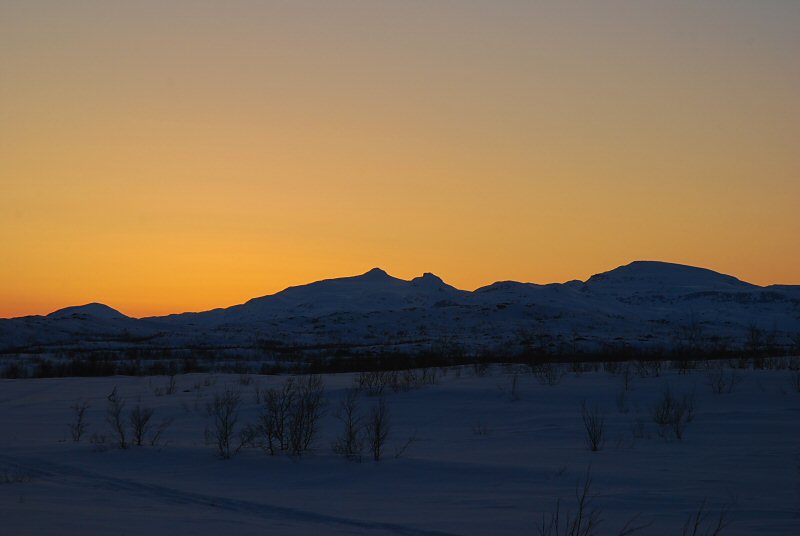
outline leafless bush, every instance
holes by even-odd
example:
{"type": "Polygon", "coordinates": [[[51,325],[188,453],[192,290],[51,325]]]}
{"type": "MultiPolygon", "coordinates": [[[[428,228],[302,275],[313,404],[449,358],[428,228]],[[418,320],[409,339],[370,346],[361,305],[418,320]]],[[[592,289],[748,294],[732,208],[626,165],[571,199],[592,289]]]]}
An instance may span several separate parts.
{"type": "Polygon", "coordinates": [[[706,381],[714,394],[720,394],[731,393],[740,379],[735,370],[731,368],[727,368],[721,363],[713,363],[708,368],[706,372],[706,381]]]}
{"type": "MultiPolygon", "coordinates": [[[[437,368],[426,367],[421,370],[421,384],[426,385],[434,385],[438,382],[437,373],[437,368]]],[[[443,369],[443,375],[447,373],[447,368],[443,369]]]]}
{"type": "Polygon", "coordinates": [[[638,375],[643,378],[652,377],[659,377],[661,374],[663,363],[659,360],[646,360],[642,361],[636,361],[635,364],[638,375]]]}
{"type": "Polygon", "coordinates": [[[150,437],[149,442],[150,446],[158,446],[161,442],[163,435],[166,431],[173,423],[173,419],[169,418],[164,418],[155,428],[153,432],[150,437]]]}
{"type": "Polygon", "coordinates": [[[111,393],[107,396],[108,404],[106,414],[106,420],[110,427],[113,436],[118,447],[124,449],[128,446],[127,442],[123,412],[125,406],[125,402],[119,395],[115,386],[111,393]]]}
{"type": "Polygon", "coordinates": [[[687,357],[682,357],[672,361],[671,364],[672,368],[678,371],[679,374],[687,374],[691,371],[697,368],[697,362],[687,357]]]}
{"type": "Polygon", "coordinates": [[[293,378],[288,378],[280,389],[269,389],[264,397],[266,401],[264,410],[260,416],[260,425],[266,440],[265,447],[272,456],[279,452],[289,450],[289,436],[288,432],[291,410],[294,402],[295,390],[293,378]]]}
{"type": "Polygon", "coordinates": [[[693,420],[695,408],[694,405],[694,391],[679,397],[672,394],[671,390],[668,385],[664,391],[660,400],[654,405],[652,414],[653,420],[659,427],[659,434],[663,439],[668,439],[672,436],[679,440],[682,439],[686,426],[693,420]]]}
{"type": "Polygon", "coordinates": [[[310,375],[301,380],[289,377],[281,388],[268,390],[265,395],[266,401],[265,406],[259,417],[259,426],[254,430],[262,439],[262,446],[272,455],[282,452],[287,452],[295,456],[301,455],[310,449],[318,428],[318,423],[322,412],[324,388],[321,378],[315,375],[310,375]]]}
{"type": "Polygon", "coordinates": [[[336,416],[343,424],[343,431],[341,436],[334,441],[333,446],[334,452],[348,459],[353,460],[360,461],[363,448],[362,418],[358,413],[358,391],[355,389],[348,389],[340,404],[340,408],[336,416]]]}
{"type": "Polygon", "coordinates": [[[558,385],[566,374],[566,370],[558,364],[554,363],[540,363],[532,365],[531,369],[534,376],[540,384],[544,385],[553,386],[558,385]]]}
{"type": "Polygon", "coordinates": [[[598,451],[602,449],[604,443],[605,421],[605,415],[601,413],[597,406],[590,409],[584,400],[581,405],[581,413],[585,431],[585,438],[587,446],[591,451],[598,451]]]}
{"type": "Polygon", "coordinates": [[[211,428],[206,430],[207,437],[216,447],[218,455],[223,459],[227,459],[238,452],[244,445],[242,440],[238,445],[234,444],[235,429],[238,421],[241,402],[241,394],[237,391],[227,390],[221,393],[216,393],[212,402],[207,405],[207,413],[211,421],[211,428]]]}
{"type": "MultiPolygon", "coordinates": [[[[577,484],[575,492],[576,506],[574,513],[569,510],[562,512],[561,499],[557,500],[554,509],[548,513],[543,513],[541,523],[536,527],[539,536],[597,536],[598,528],[602,521],[602,510],[593,504],[594,497],[591,493],[592,479],[588,469],[585,479],[577,484]]],[[[642,529],[647,528],[649,524],[636,526],[638,515],[628,521],[620,530],[616,532],[617,536],[629,536],[642,529]]]]}
{"type": "Polygon", "coordinates": [[[411,446],[419,440],[415,431],[407,440],[403,445],[395,449],[395,454],[394,458],[397,459],[401,458],[408,450],[411,446]]]}
{"type": "Polygon", "coordinates": [[[167,384],[164,392],[166,395],[170,395],[174,394],[177,390],[176,379],[175,374],[171,374],[168,378],[167,384]]]}
{"type": "Polygon", "coordinates": [[[718,536],[722,533],[723,529],[729,525],[728,516],[728,508],[725,506],[722,507],[715,521],[709,520],[710,514],[706,509],[706,502],[704,499],[696,512],[689,515],[682,529],[681,536],[718,536]]]}
{"type": "Polygon", "coordinates": [[[481,423],[476,423],[471,426],[471,430],[474,435],[481,436],[487,436],[490,434],[490,430],[485,424],[481,423]]]}
{"type": "Polygon", "coordinates": [[[145,438],[151,427],[150,422],[154,414],[154,410],[151,408],[144,408],[138,403],[129,414],[129,420],[132,431],[132,441],[135,446],[143,446],[145,442],[145,438]]]}
{"type": "Polygon", "coordinates": [[[591,477],[588,470],[583,484],[578,484],[575,489],[575,497],[577,501],[576,510],[574,514],[568,510],[562,514],[561,509],[561,499],[557,499],[555,508],[548,514],[542,514],[542,523],[536,527],[540,536],[592,536],[596,534],[598,525],[600,525],[602,510],[595,508],[592,502],[593,498],[590,494],[592,483],[591,477]]]}
{"type": "Polygon", "coordinates": [[[292,455],[298,456],[309,450],[317,431],[319,418],[322,410],[324,387],[320,376],[310,375],[298,383],[298,391],[292,409],[290,424],[290,451],[292,455]]]}
{"type": "Polygon", "coordinates": [[[76,401],[70,408],[72,412],[72,420],[68,425],[71,436],[74,442],[79,442],[87,429],[88,425],[85,420],[85,414],[89,407],[88,401],[76,401]]]}
{"type": "Polygon", "coordinates": [[[519,373],[514,371],[511,382],[510,399],[513,403],[520,400],[518,389],[519,373]]]}
{"type": "Polygon", "coordinates": [[[383,452],[384,446],[390,430],[391,425],[389,411],[386,405],[384,397],[380,397],[376,404],[373,406],[365,427],[366,438],[374,461],[380,461],[383,452]]]}
{"type": "Polygon", "coordinates": [[[632,388],[633,382],[633,371],[631,365],[626,363],[621,369],[621,374],[623,386],[624,391],[628,391],[632,388]]]}
{"type": "Polygon", "coordinates": [[[157,387],[154,389],[154,393],[156,396],[171,395],[177,393],[177,386],[175,377],[175,373],[168,376],[166,385],[162,387],[157,387]]]}
{"type": "Polygon", "coordinates": [[[10,469],[4,468],[0,474],[0,484],[14,484],[25,483],[30,482],[32,478],[30,474],[20,469],[10,469]]]}
{"type": "Polygon", "coordinates": [[[397,382],[397,371],[371,371],[360,373],[357,379],[357,385],[360,390],[371,396],[378,396],[382,394],[386,388],[397,382]]]}
{"type": "Polygon", "coordinates": [[[417,373],[412,368],[395,373],[392,377],[391,387],[394,392],[408,392],[413,388],[417,387],[418,383],[417,373]]]}

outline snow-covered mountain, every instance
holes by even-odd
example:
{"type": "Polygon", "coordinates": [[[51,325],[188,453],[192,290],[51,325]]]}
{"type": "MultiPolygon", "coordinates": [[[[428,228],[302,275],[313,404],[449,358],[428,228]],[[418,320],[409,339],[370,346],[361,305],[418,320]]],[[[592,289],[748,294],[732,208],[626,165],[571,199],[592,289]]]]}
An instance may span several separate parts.
{"type": "Polygon", "coordinates": [[[377,268],[357,276],[325,280],[294,287],[229,308],[140,319],[130,318],[101,303],[66,308],[47,315],[0,320],[0,349],[11,350],[54,347],[145,346],[149,348],[193,346],[250,348],[269,341],[287,346],[343,346],[414,351],[445,343],[456,344],[467,350],[500,350],[507,352],[533,345],[545,351],[588,351],[620,346],[669,349],[681,345],[740,348],[757,333],[772,344],[792,345],[800,336],[800,286],[780,285],[761,287],[706,269],[663,262],[638,261],[581,281],[543,285],[508,281],[495,283],[472,292],[455,289],[430,272],[409,281],[393,277],[377,268]]]}

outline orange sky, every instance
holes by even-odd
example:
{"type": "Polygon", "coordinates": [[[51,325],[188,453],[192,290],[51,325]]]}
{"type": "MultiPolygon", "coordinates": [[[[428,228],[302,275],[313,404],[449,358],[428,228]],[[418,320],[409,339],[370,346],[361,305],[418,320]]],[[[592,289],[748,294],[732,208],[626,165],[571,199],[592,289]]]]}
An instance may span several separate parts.
{"type": "Polygon", "coordinates": [[[545,283],[586,277],[638,259],[664,260],[712,268],[758,284],[800,283],[800,102],[800,3],[794,1],[604,2],[359,1],[325,2],[184,1],[142,2],[5,0],[0,13],[0,317],[45,313],[69,305],[100,300],[134,317],[225,306],[316,279],[358,274],[377,266],[406,279],[430,270],[457,287],[471,289],[502,279],[545,283]]]}

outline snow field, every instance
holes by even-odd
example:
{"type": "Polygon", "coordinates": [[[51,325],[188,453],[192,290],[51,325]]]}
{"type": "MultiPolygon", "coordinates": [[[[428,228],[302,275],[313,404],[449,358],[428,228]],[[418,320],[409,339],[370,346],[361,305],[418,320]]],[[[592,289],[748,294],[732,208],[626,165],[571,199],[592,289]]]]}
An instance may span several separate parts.
{"type": "MultiPolygon", "coordinates": [[[[358,374],[324,375],[326,405],[312,453],[298,459],[268,455],[259,448],[244,449],[230,460],[220,460],[203,436],[209,421],[205,407],[215,394],[228,389],[240,390],[243,402],[239,424],[255,422],[260,408],[255,391],[280,386],[286,377],[190,374],[176,377],[177,393],[164,395],[167,377],[127,377],[0,380],[0,476],[9,476],[0,486],[0,533],[15,534],[221,534],[536,534],[536,527],[561,498],[561,509],[574,509],[576,486],[590,473],[592,506],[602,511],[598,534],[616,534],[626,521],[639,514],[638,524],[651,524],[636,534],[680,534],[687,517],[705,501],[710,521],[724,508],[729,511],[724,535],[800,533],[800,394],[792,385],[789,370],[735,370],[738,380],[731,393],[712,393],[707,372],[701,369],[682,374],[666,367],[657,377],[642,377],[633,370],[626,392],[622,373],[608,373],[600,363],[595,370],[579,373],[569,371],[554,385],[545,385],[524,368],[495,366],[482,376],[472,366],[438,372],[436,383],[404,392],[384,391],[392,422],[385,458],[376,464],[366,452],[361,463],[348,461],[332,452],[331,445],[343,427],[335,415],[344,391],[353,385],[358,374]],[[110,434],[105,419],[107,397],[115,387],[126,403],[125,414],[138,403],[155,410],[154,420],[173,419],[160,446],[120,448],[90,444],[90,435],[110,434]],[[676,396],[693,395],[694,415],[681,440],[661,437],[651,414],[667,387],[676,396]],[[586,447],[581,410],[582,401],[605,417],[605,439],[602,449],[593,453],[586,447]],[[73,443],[67,427],[76,400],[88,401],[88,430],[80,443],[73,443]],[[393,455],[413,438],[399,459],[393,455]]],[[[359,394],[359,412],[366,415],[378,398],[359,394]]]]}

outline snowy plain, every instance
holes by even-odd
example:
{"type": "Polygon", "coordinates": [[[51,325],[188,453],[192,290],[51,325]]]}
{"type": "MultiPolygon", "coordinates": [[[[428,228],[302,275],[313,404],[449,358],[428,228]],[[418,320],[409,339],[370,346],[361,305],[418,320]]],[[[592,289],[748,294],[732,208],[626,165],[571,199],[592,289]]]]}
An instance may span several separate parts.
{"type": "MultiPolygon", "coordinates": [[[[239,423],[255,422],[259,408],[255,391],[278,387],[286,380],[283,376],[189,374],[176,376],[176,393],[165,395],[168,377],[122,377],[0,380],[0,534],[287,534],[533,534],[561,499],[562,514],[575,508],[576,486],[591,474],[591,504],[602,520],[597,534],[616,534],[629,519],[646,526],[635,534],[680,534],[685,521],[704,503],[708,515],[702,529],[712,526],[720,512],[726,510],[724,535],[800,535],[800,395],[790,370],[723,369],[737,380],[731,392],[714,393],[709,382],[716,370],[645,369],[631,363],[606,367],[599,362],[580,371],[563,364],[551,385],[524,367],[495,365],[484,371],[471,366],[438,370],[436,383],[401,392],[385,389],[391,422],[385,458],[376,463],[366,454],[361,462],[348,461],[332,451],[331,444],[342,431],[336,412],[345,391],[353,386],[358,374],[324,375],[325,407],[312,452],[299,458],[269,455],[259,448],[246,448],[229,460],[220,459],[203,434],[208,425],[207,404],[219,391],[240,390],[243,402],[239,423]],[[115,387],[126,403],[126,412],[137,404],[155,409],[154,420],[173,419],[159,446],[117,448],[89,443],[91,434],[107,434],[107,398],[115,387]],[[661,437],[651,413],[667,387],[677,396],[693,394],[694,414],[681,439],[661,437]],[[581,402],[605,416],[605,443],[595,453],[586,447],[581,402]],[[71,404],[88,401],[88,430],[80,442],[73,442],[67,426],[72,418],[71,404]],[[394,453],[408,445],[398,459],[394,453]]],[[[358,399],[360,413],[367,414],[378,398],[361,392],[358,399]]]]}

